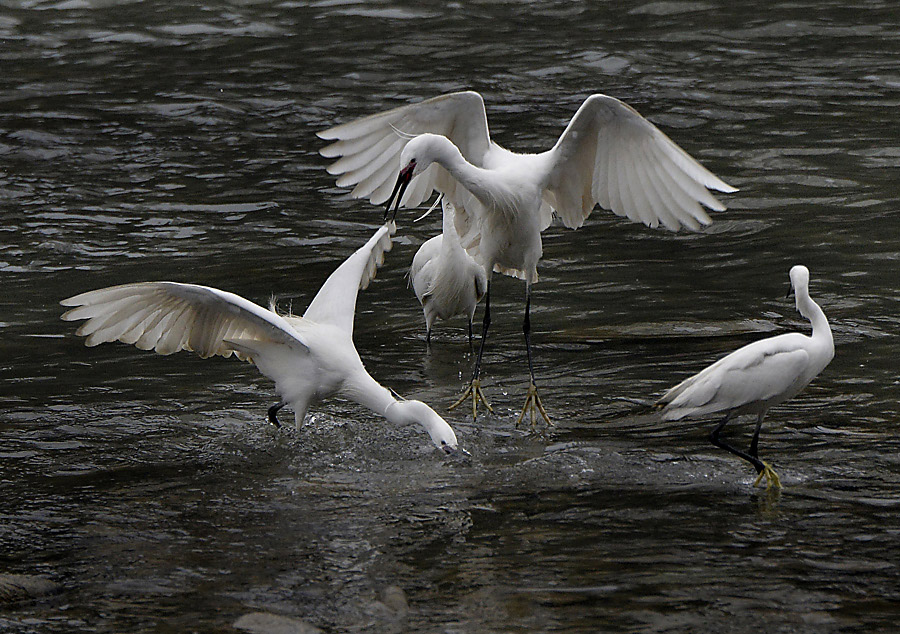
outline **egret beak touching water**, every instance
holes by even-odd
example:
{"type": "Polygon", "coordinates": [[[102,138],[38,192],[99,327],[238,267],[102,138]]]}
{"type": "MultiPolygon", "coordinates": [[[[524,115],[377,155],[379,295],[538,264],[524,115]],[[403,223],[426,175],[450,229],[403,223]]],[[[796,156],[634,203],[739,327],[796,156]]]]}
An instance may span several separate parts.
{"type": "Polygon", "coordinates": [[[769,409],[795,396],[823,371],[834,357],[834,343],[829,323],[822,309],[811,299],[808,291],[809,271],[805,266],[797,265],[790,270],[791,288],[796,298],[796,307],[800,314],[810,320],[812,327],[811,337],[800,333],[784,334],[760,340],[740,348],[669,390],[660,400],[663,420],[679,420],[683,418],[697,418],[718,413],[726,414],[709,436],[713,444],[751,463],[758,473],[755,485],[765,479],[768,487],[781,487],[780,480],[772,467],[758,458],[758,443],[762,422],[769,409]],[[721,441],[720,434],[731,418],[743,414],[756,414],[757,421],[748,453],[721,441]]]}
{"type": "Polygon", "coordinates": [[[480,387],[481,365],[490,322],[490,278],[495,271],[525,280],[525,306],[523,326],[530,382],[526,400],[516,425],[530,412],[533,430],[538,416],[551,423],[537,393],[531,346],[530,305],[532,285],[538,281],[537,264],[542,254],[541,233],[557,215],[568,228],[579,228],[597,205],[651,227],[662,225],[675,232],[682,226],[696,231],[712,222],[705,209],[721,211],[726,207],[708,191],[735,192],[735,188],[716,177],[630,106],[612,97],[596,93],[585,100],[551,149],[533,154],[514,153],[501,147],[490,138],[483,99],[478,93],[470,91],[444,95],[346,123],[318,133],[319,137],[333,142],[320,151],[323,156],[337,160],[327,168],[341,186],[354,186],[351,196],[368,199],[375,205],[416,207],[428,199],[436,189],[455,207],[455,224],[462,245],[484,269],[487,279],[481,341],[471,382],[454,407],[471,396],[474,419],[479,401],[491,409],[480,387]]]}
{"type": "Polygon", "coordinates": [[[358,290],[367,286],[390,247],[394,226],[391,221],[380,227],[367,243],[342,263],[326,280],[302,317],[278,314],[272,305],[268,310],[234,294],[209,287],[171,282],[151,282],[123,285],[86,292],[60,302],[71,309],[62,316],[65,321],[86,320],[77,331],[89,346],[118,341],[166,355],[186,349],[206,358],[217,355],[252,362],[266,376],[273,380],[281,401],[267,411],[269,420],[277,425],[277,412],[286,405],[293,407],[296,426],[300,426],[310,405],[332,394],[359,403],[398,425],[417,423],[425,428],[435,446],[449,454],[458,449],[456,434],[443,418],[423,402],[398,398],[368,374],[353,343],[353,323],[358,290]]]}

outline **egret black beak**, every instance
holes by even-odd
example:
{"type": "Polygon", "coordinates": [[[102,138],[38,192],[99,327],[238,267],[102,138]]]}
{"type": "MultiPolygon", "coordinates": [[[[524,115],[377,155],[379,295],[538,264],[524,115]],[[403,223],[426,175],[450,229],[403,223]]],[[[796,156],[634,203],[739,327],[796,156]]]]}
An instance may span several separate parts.
{"type": "Polygon", "coordinates": [[[463,460],[471,457],[470,452],[460,447],[451,447],[448,445],[443,445],[441,448],[445,454],[454,458],[463,460]]]}
{"type": "Polygon", "coordinates": [[[788,289],[786,293],[785,298],[790,298],[794,293],[793,285],[789,285],[788,289]]]}
{"type": "Polygon", "coordinates": [[[386,220],[391,210],[392,203],[396,200],[393,209],[392,221],[395,218],[404,194],[412,178],[412,174],[415,167],[415,161],[412,161],[400,171],[391,195],[388,200],[385,208],[384,219],[386,220]]]}

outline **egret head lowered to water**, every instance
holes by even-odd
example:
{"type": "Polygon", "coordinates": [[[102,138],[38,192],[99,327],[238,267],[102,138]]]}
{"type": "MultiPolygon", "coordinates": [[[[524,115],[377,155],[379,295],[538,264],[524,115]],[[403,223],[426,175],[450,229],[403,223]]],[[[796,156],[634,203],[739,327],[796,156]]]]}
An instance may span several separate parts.
{"type": "Polygon", "coordinates": [[[627,218],[654,227],[698,229],[712,221],[704,209],[721,210],[725,208],[707,189],[729,192],[737,191],[712,174],[630,106],[610,96],[593,94],[581,106],[551,149],[535,154],[517,154],[500,147],[490,138],[483,98],[472,91],[449,94],[346,123],[319,133],[320,137],[334,142],[320,151],[326,157],[339,159],[328,168],[340,186],[355,186],[351,194],[378,204],[413,207],[428,199],[435,189],[443,193],[456,210],[455,224],[464,248],[482,265],[488,275],[481,343],[470,385],[455,405],[472,396],[474,417],[479,400],[491,409],[480,388],[480,368],[490,321],[490,276],[495,271],[526,280],[523,330],[531,382],[519,422],[530,410],[533,427],[536,411],[549,423],[535,386],[530,337],[530,297],[542,251],[541,232],[550,225],[554,212],[570,228],[580,227],[597,204],[627,218]]]}
{"type": "Polygon", "coordinates": [[[65,320],[87,320],[77,331],[92,346],[116,340],[165,355],[182,350],[192,351],[204,358],[231,355],[254,363],[263,374],[273,380],[282,401],[268,409],[269,419],[278,426],[277,411],[286,404],[293,408],[297,427],[301,424],[310,404],[332,395],[355,401],[397,424],[418,423],[424,427],[437,447],[451,453],[459,447],[453,429],[424,402],[396,398],[367,373],[352,341],[355,307],[358,290],[366,287],[389,249],[394,226],[392,222],[380,227],[368,242],[341,264],[327,279],[302,317],[279,314],[231,293],[203,286],[170,282],[151,282],[123,285],[91,291],[63,300],[61,305],[74,307],[61,317],[65,320]]]}
{"type": "Polygon", "coordinates": [[[740,348],[669,390],[658,402],[663,405],[662,415],[665,420],[702,417],[724,413],[724,418],[712,431],[710,438],[714,444],[750,462],[759,474],[756,483],[765,478],[768,486],[781,486],[779,478],[772,468],[758,458],[758,440],[763,419],[770,408],[792,398],[811,382],[830,362],[835,354],[832,333],[824,311],[809,297],[809,271],[805,266],[797,265],[790,270],[790,279],[798,311],[812,323],[812,334],[790,333],[760,340],[740,348]],[[757,420],[749,451],[744,452],[721,441],[720,434],[726,423],[733,417],[742,414],[756,414],[757,420]]]}

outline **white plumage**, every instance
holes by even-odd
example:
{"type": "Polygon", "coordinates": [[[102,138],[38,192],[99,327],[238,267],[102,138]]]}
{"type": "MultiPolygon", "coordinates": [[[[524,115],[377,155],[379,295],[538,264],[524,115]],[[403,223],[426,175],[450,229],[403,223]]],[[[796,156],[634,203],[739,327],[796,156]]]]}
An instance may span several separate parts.
{"type": "Polygon", "coordinates": [[[151,282],[123,285],[91,291],[63,300],[61,304],[72,308],[61,317],[65,320],[86,320],[77,331],[89,347],[116,340],[165,355],[187,349],[203,357],[234,355],[243,360],[252,361],[262,373],[274,381],[282,401],[268,410],[270,419],[277,424],[276,411],[289,404],[295,412],[295,425],[300,426],[310,404],[334,395],[358,402],[397,424],[419,423],[426,429],[435,445],[449,452],[457,448],[457,439],[451,427],[432,409],[420,401],[398,400],[367,373],[352,341],[354,312],[358,290],[367,286],[391,245],[392,221],[379,228],[372,238],[338,267],[327,279],[302,317],[280,315],[233,294],[204,286],[171,282],[151,282]]]}
{"type": "Polygon", "coordinates": [[[791,285],[796,296],[796,309],[811,322],[813,334],[789,333],[757,341],[740,348],[669,390],[659,401],[665,406],[661,413],[665,420],[695,418],[724,413],[725,418],[710,435],[713,443],[749,461],[768,482],[778,484],[777,476],[768,465],[758,459],[758,438],[764,416],[769,409],[795,396],[827,366],[834,356],[833,336],[824,312],[808,295],[809,271],[805,266],[797,265],[790,270],[791,285]],[[757,424],[748,454],[723,443],[719,438],[719,433],[730,418],[742,414],[757,415],[757,424]]]}
{"type": "Polygon", "coordinates": [[[719,211],[725,208],[707,189],[729,192],[737,191],[708,171],[630,106],[610,96],[593,94],[580,107],[552,149],[536,154],[517,154],[504,149],[490,138],[483,98],[472,91],[445,95],[333,127],[318,134],[332,143],[320,151],[325,157],[338,159],[328,169],[340,186],[354,187],[352,195],[378,204],[389,203],[396,193],[398,205],[417,206],[431,196],[438,189],[456,209],[456,226],[463,245],[486,270],[488,280],[482,341],[468,393],[473,395],[473,416],[476,401],[483,400],[478,376],[490,317],[490,274],[495,270],[526,280],[525,338],[532,382],[523,412],[531,407],[533,421],[536,407],[547,418],[539,404],[531,364],[529,312],[531,285],[538,280],[536,267],[542,253],[541,234],[556,213],[567,227],[579,228],[597,204],[645,225],[698,229],[712,221],[703,207],[719,211]]]}
{"type": "Polygon", "coordinates": [[[472,322],[477,304],[485,293],[487,281],[484,269],[462,248],[454,224],[455,212],[451,203],[442,197],[443,232],[423,243],[414,256],[410,270],[410,282],[422,307],[426,323],[426,338],[429,342],[434,321],[438,318],[446,320],[460,314],[467,316],[470,343],[472,338],[472,322]]]}

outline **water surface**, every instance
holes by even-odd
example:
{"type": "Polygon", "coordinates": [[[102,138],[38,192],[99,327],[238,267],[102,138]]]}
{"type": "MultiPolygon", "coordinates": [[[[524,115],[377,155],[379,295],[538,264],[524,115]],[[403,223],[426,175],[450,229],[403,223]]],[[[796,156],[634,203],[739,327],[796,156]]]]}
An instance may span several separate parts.
{"type": "MultiPolygon", "coordinates": [[[[299,617],[329,632],[892,632],[900,615],[897,326],[900,237],[897,197],[900,19],[892,2],[709,3],[473,2],[216,2],[194,7],[160,1],[0,2],[0,272],[0,376],[4,385],[0,418],[0,571],[48,576],[66,587],[54,600],[3,609],[0,632],[222,632],[246,612],[266,611],[299,617]],[[555,226],[547,230],[532,314],[537,375],[555,427],[536,437],[514,427],[528,379],[520,327],[524,286],[495,276],[492,335],[485,359],[485,388],[498,413],[474,423],[446,408],[468,379],[472,362],[463,320],[438,325],[431,350],[425,348],[423,319],[404,274],[418,245],[440,229],[436,217],[416,225],[403,213],[393,252],[358,306],[356,345],[377,380],[446,414],[472,458],[447,461],[418,428],[394,428],[350,402],[321,403],[303,429],[274,429],[264,420],[273,386],[250,366],[231,361],[156,356],[117,344],[87,349],[60,318],[59,299],[91,288],[156,278],[218,286],[263,303],[273,294],[301,311],[330,271],[375,231],[381,212],[339,190],[324,170],[316,130],[384,109],[466,87],[484,94],[493,135],[509,148],[525,151],[549,147],[587,94],[601,91],[631,103],[715,173],[741,189],[708,230],[695,234],[646,229],[598,209],[577,233],[555,226]],[[760,336],[808,328],[784,294],[790,266],[800,262],[812,269],[811,292],[832,320],[836,359],[801,396],[769,413],[760,448],[787,485],[779,495],[752,488],[753,470],[706,442],[713,421],[662,424],[639,407],[712,360],[760,336]],[[397,615],[377,601],[389,585],[403,589],[410,612],[397,615]]],[[[735,442],[746,442],[752,424],[734,424],[735,442]]]]}

